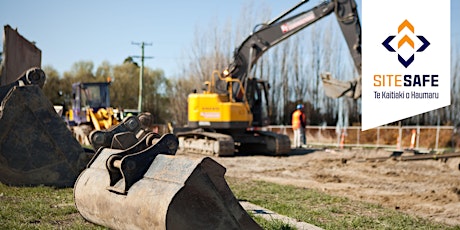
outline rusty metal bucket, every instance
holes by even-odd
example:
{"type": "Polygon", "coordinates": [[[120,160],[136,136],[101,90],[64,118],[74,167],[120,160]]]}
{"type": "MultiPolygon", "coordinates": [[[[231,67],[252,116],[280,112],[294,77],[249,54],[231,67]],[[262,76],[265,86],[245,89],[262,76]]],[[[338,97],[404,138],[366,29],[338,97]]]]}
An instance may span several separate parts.
{"type": "Polygon", "coordinates": [[[224,178],[225,168],[210,158],[196,158],[192,159],[182,156],[174,156],[178,146],[177,137],[171,134],[161,136],[153,133],[148,133],[137,139],[137,143],[128,148],[118,149],[105,147],[111,142],[111,146],[127,146],[123,143],[130,138],[118,138],[118,141],[110,141],[110,137],[115,140],[117,135],[115,130],[125,133],[127,127],[136,130],[137,119],[133,118],[121,123],[119,127],[104,133],[94,133],[92,140],[107,140],[96,142],[99,144],[103,143],[85,170],[81,174],[75,183],[74,192],[75,205],[82,216],[88,221],[114,229],[262,229],[251,218],[241,206],[229,188],[224,178]]]}
{"type": "Polygon", "coordinates": [[[50,102],[40,89],[45,81],[45,74],[40,68],[32,68],[20,76],[17,81],[5,86],[0,87],[0,180],[3,184],[24,186],[45,185],[60,187],[72,187],[76,179],[93,155],[86,152],[73,137],[62,118],[58,116],[50,102]]]}

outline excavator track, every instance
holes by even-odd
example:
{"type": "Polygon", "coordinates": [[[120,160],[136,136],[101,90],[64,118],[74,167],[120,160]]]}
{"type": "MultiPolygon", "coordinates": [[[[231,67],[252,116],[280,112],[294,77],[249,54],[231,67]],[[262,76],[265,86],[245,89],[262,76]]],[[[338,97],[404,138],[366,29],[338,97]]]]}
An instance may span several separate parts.
{"type": "Polygon", "coordinates": [[[233,156],[235,151],[235,146],[233,138],[229,135],[219,133],[211,132],[207,132],[201,129],[193,130],[192,131],[180,132],[176,134],[179,140],[179,151],[189,152],[206,155],[227,156],[233,156]]]}
{"type": "Polygon", "coordinates": [[[290,144],[290,140],[288,136],[266,131],[245,131],[233,132],[230,134],[225,134],[217,132],[208,132],[201,129],[184,132],[180,132],[176,134],[179,140],[179,147],[180,151],[189,152],[205,155],[228,156],[232,156],[236,153],[241,154],[252,154],[275,155],[283,155],[287,154],[291,151],[290,144]]]}
{"type": "Polygon", "coordinates": [[[291,151],[290,140],[288,136],[271,132],[265,131],[247,131],[243,133],[233,135],[238,147],[237,148],[238,152],[243,153],[253,154],[276,155],[283,155],[287,154],[291,151]]]}

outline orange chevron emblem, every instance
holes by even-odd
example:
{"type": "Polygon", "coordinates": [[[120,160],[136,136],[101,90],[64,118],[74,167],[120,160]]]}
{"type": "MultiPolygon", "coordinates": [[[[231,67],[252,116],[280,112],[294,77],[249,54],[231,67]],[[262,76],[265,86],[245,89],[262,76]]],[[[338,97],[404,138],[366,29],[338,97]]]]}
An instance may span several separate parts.
{"type": "MultiPolygon", "coordinates": [[[[416,51],[417,52],[423,52],[430,44],[430,42],[423,36],[414,34],[414,26],[406,19],[399,25],[398,30],[398,35],[403,29],[407,28],[423,43],[407,60],[405,59],[398,53],[398,59],[401,64],[406,68],[414,61],[416,51]]],[[[399,49],[406,43],[407,43],[413,48],[411,49],[415,49],[415,44],[413,40],[407,35],[404,35],[398,42],[398,49],[399,49]]],[[[398,52],[391,46],[390,42],[397,36],[395,35],[391,35],[386,38],[382,44],[389,52],[398,52]]]]}
{"type": "Polygon", "coordinates": [[[398,28],[398,33],[400,33],[403,29],[407,27],[413,34],[414,32],[414,27],[407,19],[401,23],[398,28]]]}
{"type": "Polygon", "coordinates": [[[408,43],[413,49],[414,47],[414,43],[412,39],[406,35],[398,42],[398,49],[403,45],[405,44],[403,43],[408,43]]]}

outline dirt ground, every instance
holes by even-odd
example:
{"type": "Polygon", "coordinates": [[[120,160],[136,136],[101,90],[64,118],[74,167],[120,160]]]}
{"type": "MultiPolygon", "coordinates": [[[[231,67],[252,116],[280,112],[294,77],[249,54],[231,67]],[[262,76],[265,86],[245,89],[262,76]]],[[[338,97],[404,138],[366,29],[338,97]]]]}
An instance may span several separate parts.
{"type": "Polygon", "coordinates": [[[392,152],[381,150],[337,150],[323,149],[319,150],[309,149],[297,149],[287,156],[280,157],[262,156],[212,157],[218,162],[227,168],[227,176],[242,178],[248,178],[283,184],[287,184],[302,187],[319,189],[329,194],[343,196],[353,199],[375,203],[417,216],[452,225],[460,225],[460,157],[450,158],[446,161],[436,160],[401,161],[389,159],[384,161],[374,162],[365,159],[390,156],[392,152]]]}

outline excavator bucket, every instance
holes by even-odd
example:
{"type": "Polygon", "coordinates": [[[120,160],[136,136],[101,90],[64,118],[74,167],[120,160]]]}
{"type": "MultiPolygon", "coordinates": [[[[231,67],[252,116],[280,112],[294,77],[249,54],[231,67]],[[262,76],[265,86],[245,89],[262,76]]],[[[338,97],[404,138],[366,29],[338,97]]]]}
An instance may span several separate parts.
{"type": "Polygon", "coordinates": [[[336,79],[332,78],[331,74],[329,73],[322,73],[321,76],[325,93],[328,97],[335,98],[339,98],[343,96],[346,96],[355,99],[357,99],[361,97],[361,78],[359,77],[350,81],[343,81],[336,79]]]}
{"type": "Polygon", "coordinates": [[[112,129],[94,134],[92,141],[100,139],[97,143],[100,147],[86,169],[80,175],[75,184],[74,191],[74,198],[77,209],[86,220],[113,229],[261,229],[241,206],[231,191],[224,178],[225,168],[210,158],[191,158],[175,155],[179,144],[177,137],[171,134],[159,135],[139,128],[140,123],[137,117],[130,117],[112,129]]]}
{"type": "Polygon", "coordinates": [[[72,187],[78,176],[92,156],[83,149],[73,137],[62,118],[58,116],[51,103],[43,93],[41,89],[45,81],[46,76],[40,68],[32,68],[25,72],[14,82],[0,87],[0,181],[6,185],[23,186],[46,185],[61,187],[72,187]]]}

